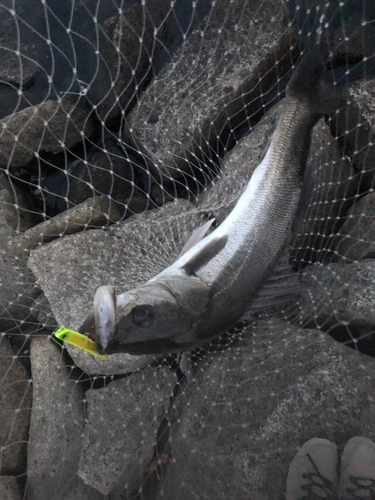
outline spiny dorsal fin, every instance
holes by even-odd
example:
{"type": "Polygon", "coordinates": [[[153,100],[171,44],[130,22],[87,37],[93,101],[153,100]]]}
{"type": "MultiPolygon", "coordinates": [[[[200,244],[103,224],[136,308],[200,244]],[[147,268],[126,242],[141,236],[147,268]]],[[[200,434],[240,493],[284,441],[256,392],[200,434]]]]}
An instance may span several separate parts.
{"type": "Polygon", "coordinates": [[[204,237],[209,229],[213,223],[215,219],[213,218],[205,223],[200,227],[193,231],[193,232],[183,247],[180,253],[177,258],[179,258],[184,254],[204,237]]]}
{"type": "Polygon", "coordinates": [[[182,267],[188,276],[195,274],[201,267],[202,267],[206,264],[213,258],[225,247],[228,237],[227,235],[221,236],[223,237],[213,239],[208,243],[182,267]]]}

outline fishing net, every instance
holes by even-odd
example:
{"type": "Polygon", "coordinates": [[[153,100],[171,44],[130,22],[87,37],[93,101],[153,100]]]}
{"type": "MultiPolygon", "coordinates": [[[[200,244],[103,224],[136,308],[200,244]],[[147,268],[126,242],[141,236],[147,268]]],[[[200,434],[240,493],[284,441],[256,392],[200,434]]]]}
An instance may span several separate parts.
{"type": "Polygon", "coordinates": [[[368,0],[68,0],[4,0],[0,5],[0,467],[0,497],[8,499],[52,500],[141,499],[283,499],[288,466],[299,446],[314,436],[331,439],[341,448],[351,436],[362,435],[374,440],[375,335],[375,245],[374,142],[375,112],[375,7],[368,0]],[[62,325],[77,331],[90,312],[97,287],[112,284],[119,293],[144,283],[173,262],[194,230],[214,216],[214,228],[230,213],[253,173],[275,129],[288,82],[301,57],[322,42],[328,44],[327,80],[340,92],[345,88],[347,105],[321,118],[313,130],[301,200],[288,249],[289,268],[303,286],[286,301],[265,305],[212,342],[187,354],[172,352],[165,356],[114,354],[106,361],[56,339],[52,333],[62,325]]]}

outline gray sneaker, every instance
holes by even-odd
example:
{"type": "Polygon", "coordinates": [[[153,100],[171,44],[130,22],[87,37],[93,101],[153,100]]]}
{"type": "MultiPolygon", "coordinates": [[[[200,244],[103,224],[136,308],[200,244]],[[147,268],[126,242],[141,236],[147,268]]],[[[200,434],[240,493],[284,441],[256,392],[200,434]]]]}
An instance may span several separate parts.
{"type": "Polygon", "coordinates": [[[349,440],[344,449],[341,461],[341,473],[339,485],[339,489],[340,499],[345,500],[375,500],[375,445],[371,440],[364,437],[354,437],[349,440]]]}
{"type": "Polygon", "coordinates": [[[336,445],[326,439],[314,438],[305,443],[296,454],[290,465],[286,485],[286,500],[337,500],[337,449],[336,445]]]}

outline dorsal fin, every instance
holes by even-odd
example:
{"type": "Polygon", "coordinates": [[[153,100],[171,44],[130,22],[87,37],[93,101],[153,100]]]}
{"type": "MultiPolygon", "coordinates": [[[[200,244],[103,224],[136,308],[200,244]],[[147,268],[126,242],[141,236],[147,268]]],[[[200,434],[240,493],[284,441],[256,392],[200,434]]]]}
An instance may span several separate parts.
{"type": "Polygon", "coordinates": [[[193,232],[187,241],[184,245],[180,253],[177,258],[178,259],[203,238],[213,223],[215,219],[213,218],[205,223],[201,226],[195,230],[193,232]]]}
{"type": "Polygon", "coordinates": [[[227,234],[223,236],[218,238],[213,239],[209,242],[181,268],[186,272],[189,276],[194,274],[202,267],[206,264],[213,258],[225,247],[228,238],[227,234]]]}

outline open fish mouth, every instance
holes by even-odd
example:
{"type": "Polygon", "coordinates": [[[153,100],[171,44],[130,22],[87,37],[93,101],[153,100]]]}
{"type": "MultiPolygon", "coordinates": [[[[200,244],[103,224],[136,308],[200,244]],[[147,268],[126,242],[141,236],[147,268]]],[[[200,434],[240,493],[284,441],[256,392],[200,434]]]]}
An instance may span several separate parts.
{"type": "Polygon", "coordinates": [[[126,292],[116,296],[115,289],[112,285],[108,285],[99,287],[95,295],[94,302],[94,315],[97,351],[102,354],[107,353],[107,349],[109,345],[115,337],[117,325],[116,320],[119,313],[134,297],[126,292]]]}

